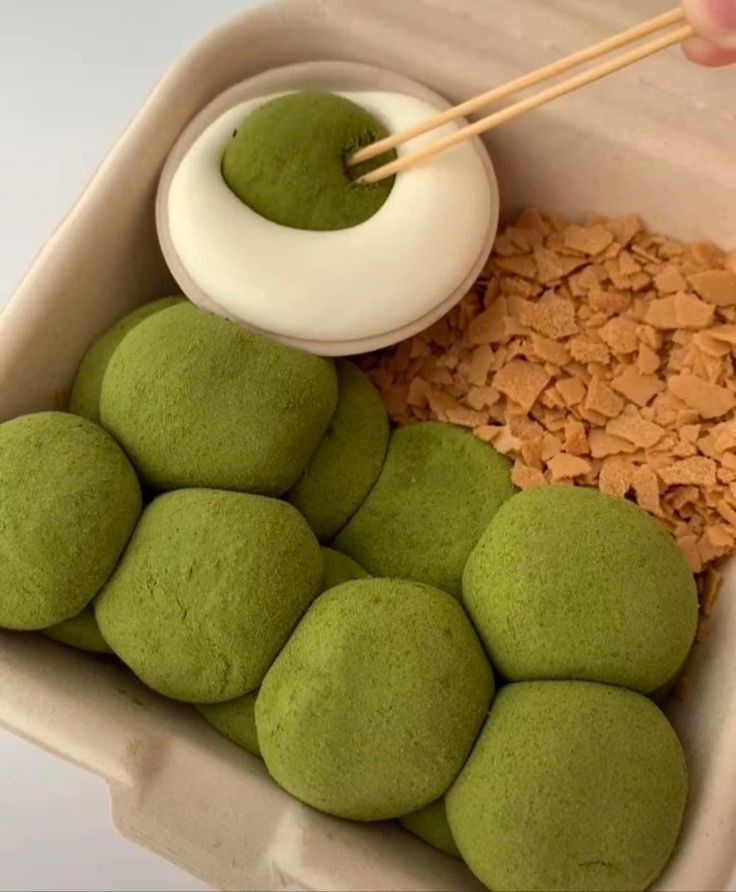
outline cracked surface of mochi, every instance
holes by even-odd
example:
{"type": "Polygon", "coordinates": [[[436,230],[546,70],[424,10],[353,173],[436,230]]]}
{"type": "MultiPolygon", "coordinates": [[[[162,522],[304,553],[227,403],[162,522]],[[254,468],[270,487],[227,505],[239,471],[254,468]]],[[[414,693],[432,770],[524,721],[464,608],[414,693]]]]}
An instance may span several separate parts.
{"type": "Polygon", "coordinates": [[[41,630],[77,616],[107,582],[134,528],[141,509],[141,489],[129,461],[115,441],[100,428],[85,419],[63,413],[47,412],[18,418],[0,425],[0,627],[18,630],[41,630]]]}
{"type": "Polygon", "coordinates": [[[255,689],[305,610],[319,591],[324,571],[318,542],[304,520],[289,504],[264,497],[209,490],[182,490],[159,497],[146,510],[121,563],[95,604],[100,631],[115,652],[146,685],[168,697],[197,704],[231,701],[255,689]]]}
{"type": "Polygon", "coordinates": [[[676,845],[687,797],[687,770],[681,745],[663,713],[650,700],[631,691],[587,682],[533,682],[508,685],[499,692],[487,723],[461,775],[447,795],[447,810],[451,831],[467,865],[488,888],[522,892],[612,892],[647,889],[662,872],[676,845]]]}
{"type": "Polygon", "coordinates": [[[160,490],[202,487],[280,496],[296,482],[321,442],[337,405],[337,381],[334,363],[285,347],[202,311],[188,303],[163,310],[138,325],[124,339],[111,358],[103,381],[100,410],[103,425],[120,441],[144,480],[160,490]]]}
{"type": "Polygon", "coordinates": [[[372,575],[410,579],[438,587],[460,598],[462,575],[468,557],[501,504],[516,492],[510,478],[511,464],[505,457],[467,431],[438,422],[428,422],[402,428],[393,433],[382,473],[364,504],[335,540],[334,547],[351,556],[372,575]]]}
{"type": "Polygon", "coordinates": [[[267,674],[256,703],[256,723],[261,750],[270,774],[283,788],[302,801],[329,814],[360,821],[391,819],[419,809],[441,797],[462,767],[486,714],[493,692],[493,674],[474,631],[458,602],[447,593],[408,581],[371,579],[348,582],[327,592],[314,603],[267,674]]]}

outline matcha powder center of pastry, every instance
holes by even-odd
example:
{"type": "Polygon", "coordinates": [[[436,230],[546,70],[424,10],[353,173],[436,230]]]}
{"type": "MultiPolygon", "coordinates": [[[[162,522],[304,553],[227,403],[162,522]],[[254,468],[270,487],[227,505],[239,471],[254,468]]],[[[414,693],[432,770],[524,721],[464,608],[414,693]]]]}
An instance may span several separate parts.
{"type": "Polygon", "coordinates": [[[388,135],[384,127],[362,107],[340,96],[316,92],[298,92],[281,97],[267,103],[247,118],[238,129],[223,156],[222,174],[231,191],[255,212],[275,223],[302,230],[329,231],[351,228],[368,220],[381,208],[392,190],[393,177],[374,185],[362,185],[355,182],[359,177],[395,157],[395,152],[387,153],[367,163],[349,169],[345,161],[353,151],[388,135]]]}

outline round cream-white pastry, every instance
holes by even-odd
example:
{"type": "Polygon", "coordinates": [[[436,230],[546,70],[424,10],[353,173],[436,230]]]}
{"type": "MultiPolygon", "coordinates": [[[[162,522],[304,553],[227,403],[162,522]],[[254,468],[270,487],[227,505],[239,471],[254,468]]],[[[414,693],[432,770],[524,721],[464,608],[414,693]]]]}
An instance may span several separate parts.
{"type": "MultiPolygon", "coordinates": [[[[240,101],[222,113],[199,133],[170,173],[165,194],[159,196],[159,228],[164,217],[167,259],[185,292],[204,307],[281,340],[324,353],[356,352],[400,339],[439,318],[455,302],[485,259],[497,224],[498,204],[496,185],[487,157],[476,141],[466,142],[396,177],[385,198],[369,218],[345,228],[312,230],[269,219],[235,193],[223,172],[223,161],[235,136],[254,115],[291,91],[280,91],[240,101]]],[[[403,131],[436,114],[438,108],[423,99],[391,91],[334,91],[372,116],[390,133],[403,131]]],[[[455,129],[453,124],[399,147],[398,154],[409,153],[455,129]]]]}

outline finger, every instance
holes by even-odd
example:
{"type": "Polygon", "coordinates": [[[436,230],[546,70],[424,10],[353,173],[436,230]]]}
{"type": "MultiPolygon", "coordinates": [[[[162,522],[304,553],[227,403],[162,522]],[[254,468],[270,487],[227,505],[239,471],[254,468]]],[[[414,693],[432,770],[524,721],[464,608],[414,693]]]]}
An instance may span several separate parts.
{"type": "Polygon", "coordinates": [[[724,49],[736,51],[736,0],[682,0],[682,6],[689,21],[700,35],[709,38],[711,42],[724,49]]]}
{"type": "Polygon", "coordinates": [[[690,60],[704,66],[713,67],[721,67],[736,64],[736,50],[725,49],[716,45],[704,37],[697,36],[687,40],[683,45],[684,52],[690,60]]]}

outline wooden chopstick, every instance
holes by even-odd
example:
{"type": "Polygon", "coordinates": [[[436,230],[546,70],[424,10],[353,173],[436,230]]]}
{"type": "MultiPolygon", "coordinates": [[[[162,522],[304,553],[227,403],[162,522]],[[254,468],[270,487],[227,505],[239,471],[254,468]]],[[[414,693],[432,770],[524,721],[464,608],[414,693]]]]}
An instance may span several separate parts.
{"type": "Polygon", "coordinates": [[[566,57],[461,103],[411,128],[373,143],[355,152],[348,160],[348,166],[359,164],[379,156],[416,137],[474,112],[484,107],[564,73],[582,64],[597,59],[606,54],[684,20],[685,16],[682,9],[677,8],[566,57]]]}
{"type": "MultiPolygon", "coordinates": [[[[357,182],[368,184],[376,182],[403,171],[448,149],[466,140],[483,133],[553,100],[604,78],[613,73],[683,41],[695,33],[691,25],[685,25],[632,51],[628,52],[486,117],[414,153],[403,156],[361,177],[357,182]]],[[[433,117],[431,125],[428,121],[423,126],[422,132],[427,132],[437,126],[433,117]]],[[[569,59],[556,64],[565,66],[557,72],[566,70],[569,59]]],[[[526,78],[535,77],[540,73],[536,72],[526,78]]],[[[639,27],[650,27],[652,22],[639,27]]]]}

